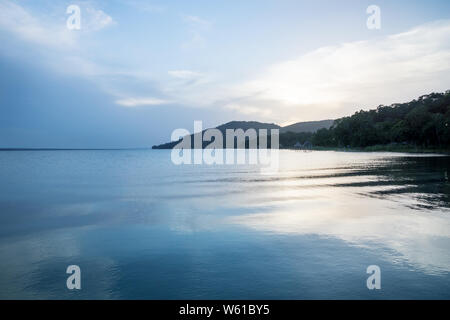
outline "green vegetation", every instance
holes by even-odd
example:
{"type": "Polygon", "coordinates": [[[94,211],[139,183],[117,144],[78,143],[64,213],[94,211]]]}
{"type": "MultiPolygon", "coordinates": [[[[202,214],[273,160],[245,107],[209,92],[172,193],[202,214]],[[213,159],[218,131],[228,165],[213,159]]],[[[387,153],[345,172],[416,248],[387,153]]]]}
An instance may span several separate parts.
{"type": "MultiPolygon", "coordinates": [[[[286,127],[281,127],[272,123],[266,123],[239,121],[233,121],[217,127],[225,136],[226,129],[241,129],[245,131],[249,129],[268,129],[280,129],[280,148],[292,148],[322,150],[369,151],[416,152],[450,152],[450,90],[444,93],[434,93],[420,97],[410,102],[388,106],[381,105],[377,109],[357,112],[351,116],[338,119],[297,123],[286,127]]],[[[179,141],[153,146],[154,149],[169,149],[174,147],[179,141]]],[[[211,142],[203,141],[202,148],[206,147],[211,142]]],[[[249,142],[247,137],[245,143],[245,148],[249,148],[249,142]]],[[[194,146],[193,135],[191,145],[194,146]]],[[[270,137],[267,145],[270,147],[270,137]]],[[[225,139],[223,145],[226,146],[225,139]]]]}
{"type": "Polygon", "coordinates": [[[294,147],[296,143],[304,144],[304,143],[308,141],[310,142],[313,140],[314,134],[315,133],[305,132],[297,133],[291,132],[287,132],[285,133],[281,133],[280,136],[280,146],[283,147],[294,147]]]}
{"type": "Polygon", "coordinates": [[[280,133],[292,132],[294,133],[311,132],[315,132],[323,128],[329,129],[333,124],[335,120],[320,120],[322,121],[317,121],[299,122],[291,125],[285,126],[280,128],[280,133]]]}
{"type": "Polygon", "coordinates": [[[434,93],[426,95],[407,103],[384,106],[380,106],[376,109],[367,111],[360,111],[351,116],[337,119],[330,129],[323,128],[314,133],[284,133],[280,135],[280,142],[283,147],[292,147],[298,142],[302,144],[306,141],[310,141],[316,148],[324,147],[329,149],[336,148],[342,148],[369,151],[387,151],[432,152],[450,150],[450,90],[445,93],[434,93]]]}

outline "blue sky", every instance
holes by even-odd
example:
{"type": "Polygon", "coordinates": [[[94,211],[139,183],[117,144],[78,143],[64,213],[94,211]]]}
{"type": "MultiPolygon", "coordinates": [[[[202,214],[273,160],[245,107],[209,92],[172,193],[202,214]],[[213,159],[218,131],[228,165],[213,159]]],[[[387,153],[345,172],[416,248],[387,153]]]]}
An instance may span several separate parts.
{"type": "Polygon", "coordinates": [[[450,2],[445,0],[436,1],[331,1],[140,1],[136,0],[80,1],[0,0],[0,147],[54,147],[58,148],[145,147],[169,140],[173,128],[192,129],[194,120],[203,120],[205,128],[233,120],[255,120],[286,124],[302,121],[336,118],[383,104],[408,101],[428,92],[450,90],[450,2]],[[81,9],[81,30],[68,30],[66,8],[74,3],[81,9]],[[381,30],[368,30],[366,8],[372,4],[379,6],[381,13],[381,30]]]}

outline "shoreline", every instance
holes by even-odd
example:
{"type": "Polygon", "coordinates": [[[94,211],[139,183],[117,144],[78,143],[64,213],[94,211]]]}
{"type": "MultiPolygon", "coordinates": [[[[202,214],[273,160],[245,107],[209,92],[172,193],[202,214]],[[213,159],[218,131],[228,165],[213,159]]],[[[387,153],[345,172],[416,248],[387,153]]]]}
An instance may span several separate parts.
{"type": "MultiPolygon", "coordinates": [[[[409,146],[400,146],[376,145],[362,148],[329,147],[314,146],[306,149],[289,147],[280,147],[279,150],[306,151],[326,151],[349,152],[385,152],[400,153],[423,154],[429,153],[432,154],[437,154],[450,155],[450,150],[433,148],[428,148],[409,146]]],[[[148,148],[0,148],[0,152],[11,151],[130,151],[137,150],[135,151],[156,150],[172,150],[172,148],[152,148],[146,147],[148,148]]],[[[237,150],[242,150],[242,148],[234,148],[237,150]]],[[[191,148],[191,150],[196,150],[195,148],[191,148]]]]}
{"type": "MultiPolygon", "coordinates": [[[[446,149],[417,147],[408,145],[407,146],[395,145],[375,145],[362,148],[358,148],[354,147],[353,148],[337,147],[318,147],[320,146],[313,147],[309,150],[316,151],[328,151],[351,152],[386,152],[401,153],[422,154],[431,153],[435,154],[439,154],[450,155],[450,150],[446,149]]],[[[293,149],[294,150],[303,150],[301,149],[293,149]]]]}

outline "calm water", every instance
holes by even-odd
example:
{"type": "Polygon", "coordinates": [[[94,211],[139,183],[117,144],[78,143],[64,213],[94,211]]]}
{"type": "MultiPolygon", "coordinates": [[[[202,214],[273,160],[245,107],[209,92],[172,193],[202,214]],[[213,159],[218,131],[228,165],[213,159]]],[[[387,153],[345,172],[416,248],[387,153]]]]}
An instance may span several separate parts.
{"type": "Polygon", "coordinates": [[[185,299],[350,299],[450,298],[450,188],[449,177],[450,161],[448,157],[379,153],[300,152],[281,151],[280,172],[274,175],[263,175],[257,166],[174,166],[170,160],[170,151],[164,150],[142,151],[28,151],[0,152],[0,299],[16,298],[185,299]],[[66,267],[72,264],[80,265],[82,275],[82,290],[70,292],[66,287],[66,267]],[[370,291],[366,286],[368,265],[380,265],[382,290],[370,291]]]}

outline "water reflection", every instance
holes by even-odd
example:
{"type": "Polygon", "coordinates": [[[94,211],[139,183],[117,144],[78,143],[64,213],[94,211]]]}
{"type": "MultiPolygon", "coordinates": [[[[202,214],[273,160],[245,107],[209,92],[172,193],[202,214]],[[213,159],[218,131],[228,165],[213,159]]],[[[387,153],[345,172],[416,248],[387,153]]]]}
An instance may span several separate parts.
{"type": "MultiPolygon", "coordinates": [[[[387,248],[390,253],[386,258],[395,262],[400,259],[430,274],[450,272],[450,236],[449,183],[447,174],[450,164],[449,157],[427,156],[396,156],[380,154],[364,155],[350,166],[337,166],[333,168],[318,168],[302,173],[291,169],[288,174],[270,180],[270,186],[264,191],[270,202],[277,202],[276,206],[262,212],[232,216],[226,220],[230,223],[242,225],[256,230],[281,234],[312,234],[341,239],[354,245],[362,246],[374,249],[387,248]]],[[[357,159],[362,154],[355,154],[353,160],[357,159]]],[[[264,199],[259,199],[259,204],[264,203],[264,199]]]]}
{"type": "Polygon", "coordinates": [[[450,194],[448,177],[449,157],[384,153],[297,152],[280,151],[280,172],[265,176],[257,166],[174,166],[167,151],[132,151],[0,152],[0,298],[148,298],[152,299],[241,298],[249,299],[352,298],[449,298],[450,286],[450,194]],[[378,294],[365,289],[365,269],[370,263],[382,266],[385,289],[378,294]],[[65,287],[65,268],[70,264],[79,264],[82,268],[84,289],[78,293],[68,292],[65,287]]]}

